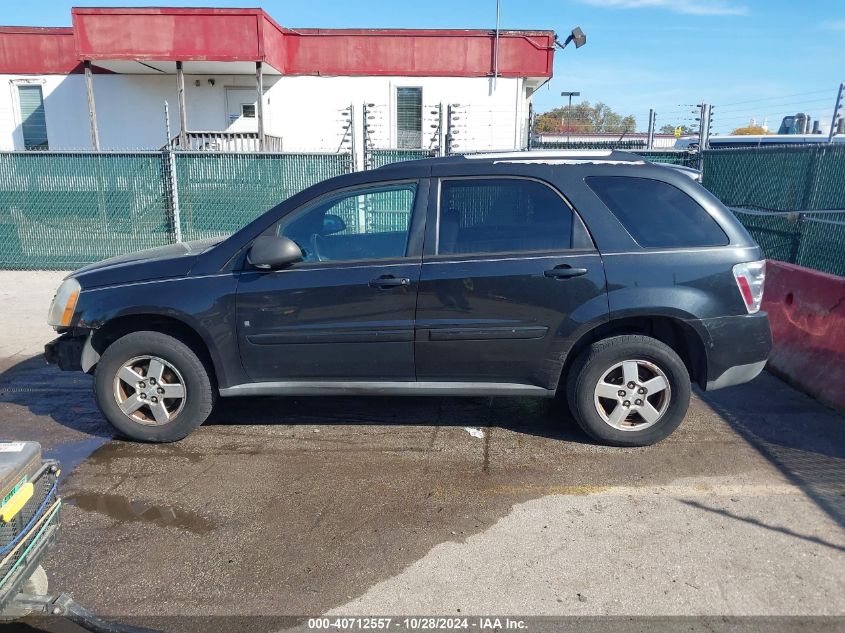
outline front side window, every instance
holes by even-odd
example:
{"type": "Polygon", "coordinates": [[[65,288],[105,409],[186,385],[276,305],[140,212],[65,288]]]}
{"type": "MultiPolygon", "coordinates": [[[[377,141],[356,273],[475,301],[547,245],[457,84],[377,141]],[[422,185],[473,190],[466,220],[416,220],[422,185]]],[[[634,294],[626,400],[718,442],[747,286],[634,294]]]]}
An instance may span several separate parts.
{"type": "Polygon", "coordinates": [[[396,91],[397,99],[396,103],[397,133],[398,149],[418,149],[422,147],[422,89],[418,87],[399,87],[396,91]]]}
{"type": "Polygon", "coordinates": [[[42,90],[41,86],[35,85],[19,85],[18,93],[21,118],[21,126],[25,150],[47,150],[49,147],[48,143],[46,117],[44,108],[42,90]]]}
{"type": "Polygon", "coordinates": [[[304,262],[344,261],[397,258],[405,256],[416,191],[416,183],[404,183],[357,190],[336,195],[309,205],[280,223],[279,234],[296,242],[304,252],[304,262]]]}
{"type": "Polygon", "coordinates": [[[445,180],[441,182],[438,239],[438,254],[461,254],[564,250],[571,248],[573,213],[561,196],[547,185],[532,180],[481,178],[460,180],[445,180]]]}
{"type": "Polygon", "coordinates": [[[671,184],[656,180],[645,178],[614,176],[595,176],[586,178],[586,183],[616,217],[639,245],[649,248],[671,248],[721,246],[728,244],[728,238],[716,221],[691,197],[671,184]]]}

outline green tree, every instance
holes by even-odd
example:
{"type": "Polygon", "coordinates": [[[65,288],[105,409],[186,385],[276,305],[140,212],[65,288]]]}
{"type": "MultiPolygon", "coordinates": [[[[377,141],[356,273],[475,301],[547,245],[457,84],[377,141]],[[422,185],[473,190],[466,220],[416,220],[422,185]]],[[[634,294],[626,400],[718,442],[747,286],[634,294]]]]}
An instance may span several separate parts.
{"type": "Polygon", "coordinates": [[[665,124],[660,128],[659,133],[662,134],[674,134],[676,128],[681,128],[681,135],[685,136],[698,133],[686,124],[681,125],[665,124]]]}
{"type": "Polygon", "coordinates": [[[749,125],[749,126],[740,127],[735,129],[730,133],[733,135],[765,135],[769,133],[762,127],[760,126],[753,126],[749,125]]]}
{"type": "Polygon", "coordinates": [[[633,115],[623,116],[602,102],[597,102],[594,106],[587,100],[572,105],[571,119],[568,105],[559,107],[537,116],[535,124],[535,132],[540,133],[617,133],[622,134],[636,131],[636,120],[633,115]]]}

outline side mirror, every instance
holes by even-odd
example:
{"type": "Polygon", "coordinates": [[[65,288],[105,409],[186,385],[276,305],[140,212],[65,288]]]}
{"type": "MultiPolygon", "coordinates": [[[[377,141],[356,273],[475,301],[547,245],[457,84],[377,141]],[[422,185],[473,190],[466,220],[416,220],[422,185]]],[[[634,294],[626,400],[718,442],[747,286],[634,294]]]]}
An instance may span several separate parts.
{"type": "Polygon", "coordinates": [[[338,233],[344,231],[347,227],[345,221],[338,215],[326,213],[324,217],[322,231],[322,235],[329,235],[338,233]]]}
{"type": "Polygon", "coordinates": [[[279,269],[302,260],[303,256],[301,248],[292,240],[286,237],[275,235],[269,235],[256,238],[247,256],[247,261],[254,267],[265,270],[279,269]]]}

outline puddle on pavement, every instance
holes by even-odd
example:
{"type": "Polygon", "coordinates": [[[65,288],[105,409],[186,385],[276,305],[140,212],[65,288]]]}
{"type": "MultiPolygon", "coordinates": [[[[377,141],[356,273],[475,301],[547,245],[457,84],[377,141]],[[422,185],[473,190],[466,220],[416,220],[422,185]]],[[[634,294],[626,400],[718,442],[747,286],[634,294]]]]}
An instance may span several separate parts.
{"type": "Polygon", "coordinates": [[[194,513],[174,507],[163,505],[158,505],[143,501],[130,499],[124,496],[111,494],[80,493],[72,494],[65,498],[65,502],[87,512],[96,512],[122,522],[139,522],[148,523],[164,527],[172,527],[201,535],[210,532],[215,526],[212,522],[194,513]]]}
{"type": "Polygon", "coordinates": [[[191,462],[199,462],[204,458],[201,454],[185,450],[177,444],[147,444],[129,441],[115,440],[97,448],[88,458],[87,463],[94,465],[105,464],[118,459],[132,459],[136,458],[148,460],[153,459],[171,461],[182,459],[191,462]]]}
{"type": "Polygon", "coordinates": [[[108,442],[110,438],[100,437],[90,437],[82,440],[59,444],[49,449],[44,451],[44,458],[59,460],[61,467],[60,481],[66,479],[76,467],[98,449],[108,442]]]}

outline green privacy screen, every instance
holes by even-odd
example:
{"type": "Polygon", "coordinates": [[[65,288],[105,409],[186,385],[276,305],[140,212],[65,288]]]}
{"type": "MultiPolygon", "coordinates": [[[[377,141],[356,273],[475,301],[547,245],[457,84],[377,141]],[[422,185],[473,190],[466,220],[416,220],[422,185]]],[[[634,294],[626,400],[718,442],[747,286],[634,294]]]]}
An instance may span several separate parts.
{"type": "Polygon", "coordinates": [[[32,152],[0,153],[0,267],[8,269],[72,269],[97,260],[132,251],[167,244],[172,240],[172,224],[168,211],[161,153],[112,154],[32,152]]]}
{"type": "MultiPolygon", "coordinates": [[[[174,197],[179,199],[181,237],[186,240],[231,233],[291,195],[321,180],[351,171],[351,154],[261,154],[137,152],[127,153],[76,153],[43,151],[35,152],[0,152],[0,269],[71,269],[112,256],[171,243],[175,240],[174,197]]],[[[770,257],[845,276],[845,214],[807,212],[845,207],[845,145],[727,149],[703,152],[704,185],[729,206],[749,209],[737,214],[770,257]]],[[[366,163],[369,168],[432,155],[428,150],[367,150],[366,163]]],[[[650,160],[694,165],[697,157],[686,152],[640,152],[650,160]]],[[[400,219],[383,212],[376,222],[382,231],[400,219]]]]}
{"type": "Polygon", "coordinates": [[[182,238],[188,240],[233,232],[282,200],[316,182],[349,171],[349,154],[172,154],[160,152],[108,153],[16,152],[0,154],[0,269],[74,269],[96,260],[175,242],[172,181],[174,171],[180,205],[182,238]]]}
{"type": "Polygon", "coordinates": [[[183,240],[199,239],[232,233],[288,197],[318,182],[350,171],[350,154],[235,154],[209,153],[175,154],[182,236],[183,240]]]}
{"type": "Polygon", "coordinates": [[[725,149],[706,151],[703,155],[703,184],[728,206],[745,208],[735,213],[759,243],[768,257],[839,275],[845,275],[845,212],[822,213],[809,211],[845,210],[845,145],[820,144],[811,146],[725,149]]]}
{"type": "Polygon", "coordinates": [[[791,146],[710,150],[703,153],[703,165],[704,185],[728,206],[746,206],[770,210],[793,211],[832,209],[845,209],[845,144],[822,144],[809,146],[791,146]]]}
{"type": "Polygon", "coordinates": [[[367,149],[366,154],[365,163],[368,169],[374,169],[389,164],[400,162],[432,157],[436,155],[435,151],[424,149],[367,149]]]}

